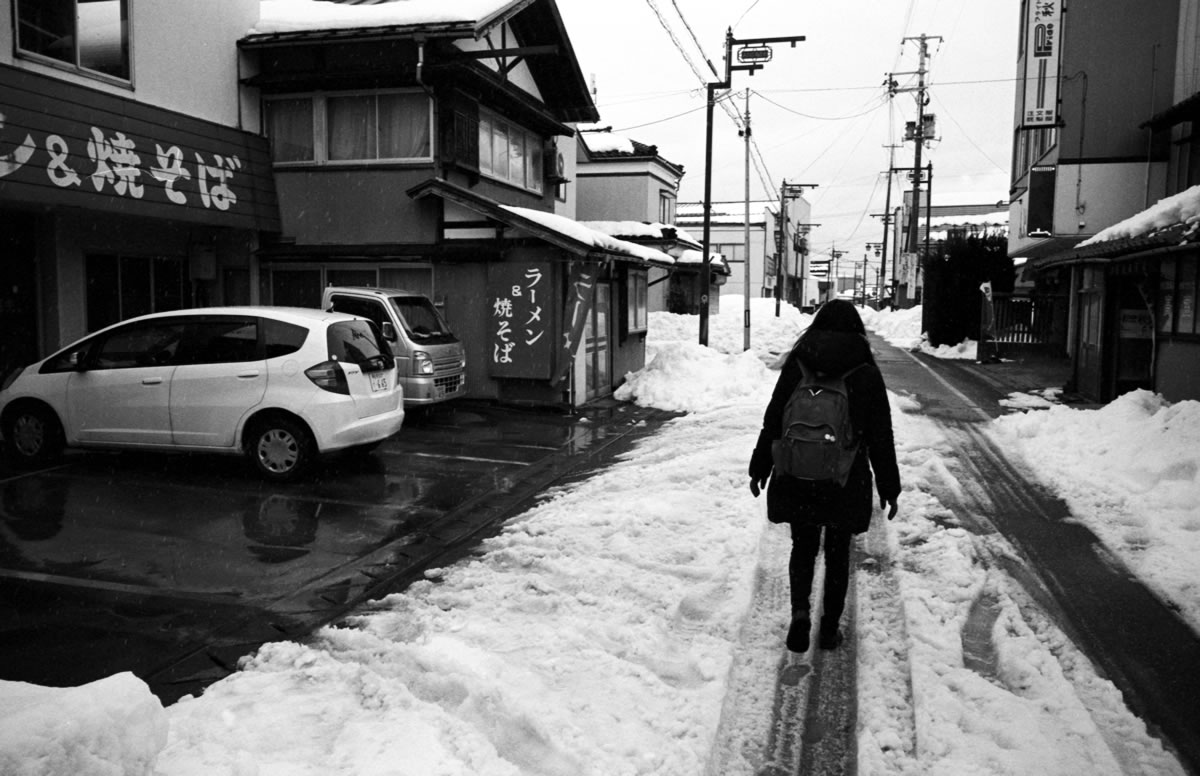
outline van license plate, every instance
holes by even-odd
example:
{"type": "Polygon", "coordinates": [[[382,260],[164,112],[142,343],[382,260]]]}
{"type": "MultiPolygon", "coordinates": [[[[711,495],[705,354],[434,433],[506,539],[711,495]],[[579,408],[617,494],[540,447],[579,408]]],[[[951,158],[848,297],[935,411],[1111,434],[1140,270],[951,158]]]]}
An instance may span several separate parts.
{"type": "Polygon", "coordinates": [[[372,392],[379,392],[388,390],[389,386],[388,373],[382,373],[380,374],[370,374],[369,377],[370,387],[372,392]]]}

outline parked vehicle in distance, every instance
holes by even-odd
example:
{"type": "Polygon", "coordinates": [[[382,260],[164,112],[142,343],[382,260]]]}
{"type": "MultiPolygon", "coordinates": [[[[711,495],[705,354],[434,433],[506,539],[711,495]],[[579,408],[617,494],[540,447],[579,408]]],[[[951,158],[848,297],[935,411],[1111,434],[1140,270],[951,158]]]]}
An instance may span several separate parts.
{"type": "Polygon", "coordinates": [[[56,459],[65,447],[182,451],[244,454],[265,479],[285,481],[297,478],[320,454],[353,448],[368,450],[400,430],[405,414],[395,361],[385,340],[372,322],[352,315],[299,308],[247,306],[191,309],[140,316],[105,328],[32,365],[14,371],[0,383],[0,426],[7,455],[17,465],[39,465],[56,459]]]}
{"type": "Polygon", "coordinates": [[[420,293],[391,288],[332,286],[323,289],[322,308],[357,315],[374,321],[395,355],[407,405],[430,405],[464,395],[466,391],[466,359],[463,345],[450,329],[444,318],[430,299],[420,293]]]}

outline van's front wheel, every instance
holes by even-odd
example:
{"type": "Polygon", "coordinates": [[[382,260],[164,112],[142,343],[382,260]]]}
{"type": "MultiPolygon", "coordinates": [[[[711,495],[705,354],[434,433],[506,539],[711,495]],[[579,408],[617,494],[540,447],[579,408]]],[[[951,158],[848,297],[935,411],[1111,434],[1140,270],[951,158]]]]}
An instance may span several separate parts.
{"type": "Polygon", "coordinates": [[[256,422],[247,438],[246,452],[259,474],[268,480],[279,481],[292,481],[299,477],[311,464],[315,456],[315,447],[307,428],[302,424],[287,417],[273,417],[256,422]]]}

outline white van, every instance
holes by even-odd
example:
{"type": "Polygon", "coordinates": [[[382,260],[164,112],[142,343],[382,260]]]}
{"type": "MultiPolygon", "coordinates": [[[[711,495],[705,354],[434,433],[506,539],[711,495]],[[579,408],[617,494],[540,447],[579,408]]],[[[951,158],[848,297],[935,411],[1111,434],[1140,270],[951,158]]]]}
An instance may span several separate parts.
{"type": "Polygon", "coordinates": [[[400,289],[365,287],[331,286],[323,289],[322,310],[348,313],[375,321],[395,356],[406,406],[429,405],[466,395],[466,367],[465,350],[431,300],[422,294],[400,289]]]}

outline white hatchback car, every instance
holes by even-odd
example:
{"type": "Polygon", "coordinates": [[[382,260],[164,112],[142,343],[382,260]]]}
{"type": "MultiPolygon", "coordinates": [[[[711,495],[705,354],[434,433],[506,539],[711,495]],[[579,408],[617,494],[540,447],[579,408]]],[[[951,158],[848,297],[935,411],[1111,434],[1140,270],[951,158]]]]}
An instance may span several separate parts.
{"type": "Polygon", "coordinates": [[[18,465],[38,465],[55,459],[65,446],[245,454],[265,479],[294,480],[320,453],[353,448],[368,450],[400,430],[404,417],[403,390],[398,384],[395,360],[373,322],[348,314],[298,308],[248,306],[192,309],[141,316],[107,327],[34,364],[8,375],[0,387],[0,427],[9,459],[18,465]]]}

